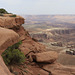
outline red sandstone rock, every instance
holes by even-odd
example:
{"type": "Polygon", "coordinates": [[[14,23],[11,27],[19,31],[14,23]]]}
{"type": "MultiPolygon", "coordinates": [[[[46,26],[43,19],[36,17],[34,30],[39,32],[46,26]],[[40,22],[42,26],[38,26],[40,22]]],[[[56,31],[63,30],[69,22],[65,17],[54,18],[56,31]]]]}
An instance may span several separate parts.
{"type": "Polygon", "coordinates": [[[38,62],[47,63],[53,63],[58,57],[58,56],[57,52],[53,51],[46,51],[48,52],[37,53],[33,55],[32,54],[32,58],[38,62]]]}
{"type": "Polygon", "coordinates": [[[19,40],[19,35],[15,32],[13,30],[2,28],[0,26],[0,54],[7,48],[12,45],[18,42],[19,40]],[[1,53],[1,51],[2,51],[2,52],[1,53]]]}
{"type": "Polygon", "coordinates": [[[7,28],[12,28],[19,25],[20,26],[22,24],[24,24],[24,18],[20,17],[1,17],[0,15],[0,27],[7,28]]]}

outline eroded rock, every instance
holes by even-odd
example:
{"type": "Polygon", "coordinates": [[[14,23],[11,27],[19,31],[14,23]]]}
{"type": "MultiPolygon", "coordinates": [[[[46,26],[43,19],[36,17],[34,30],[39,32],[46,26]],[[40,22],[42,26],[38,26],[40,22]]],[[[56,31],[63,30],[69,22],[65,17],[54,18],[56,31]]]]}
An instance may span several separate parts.
{"type": "Polygon", "coordinates": [[[0,26],[0,54],[7,48],[12,45],[18,42],[19,40],[19,35],[15,32],[13,30],[2,28],[0,26]]]}
{"type": "Polygon", "coordinates": [[[49,63],[53,63],[58,57],[58,56],[57,52],[53,51],[46,51],[48,52],[37,53],[33,55],[32,56],[33,60],[35,60],[37,62],[49,63]]]}
{"type": "Polygon", "coordinates": [[[1,17],[0,15],[0,27],[7,28],[14,28],[12,27],[20,25],[24,24],[24,18],[20,17],[1,17]]]}

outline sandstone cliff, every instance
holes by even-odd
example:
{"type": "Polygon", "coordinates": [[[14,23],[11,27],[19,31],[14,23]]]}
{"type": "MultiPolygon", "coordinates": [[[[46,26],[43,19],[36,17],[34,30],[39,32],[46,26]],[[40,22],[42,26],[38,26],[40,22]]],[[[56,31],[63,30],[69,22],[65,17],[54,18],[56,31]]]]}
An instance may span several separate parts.
{"type": "MultiPolygon", "coordinates": [[[[15,32],[13,30],[7,29],[6,28],[10,28],[13,27],[15,24],[17,25],[15,21],[16,18],[14,18],[14,20],[12,18],[9,18],[9,17],[0,17],[0,54],[2,54],[3,51],[10,46],[16,43],[19,41],[19,35],[15,32]],[[15,22],[15,24],[13,24],[15,22]]],[[[6,66],[3,61],[1,55],[0,55],[0,61],[2,61],[0,62],[0,75],[12,75],[6,66]]],[[[20,24],[22,24],[21,22],[20,24]]],[[[18,21],[17,21],[18,22],[18,21]]],[[[19,23],[18,23],[19,24],[19,23]]]]}
{"type": "MultiPolygon", "coordinates": [[[[31,51],[32,51],[32,50],[37,52],[38,50],[38,52],[46,49],[45,48],[43,45],[42,45],[32,40],[32,39],[27,31],[21,26],[24,22],[24,18],[20,17],[21,16],[14,17],[10,17],[8,15],[6,16],[1,17],[0,15],[0,53],[1,55],[3,51],[10,46],[16,43],[20,40],[24,41],[23,42],[21,47],[20,48],[22,51],[23,52],[26,54],[27,53],[31,51]]],[[[3,61],[0,55],[1,65],[0,63],[1,68],[0,66],[1,71],[0,72],[1,75],[11,75],[11,74],[6,66],[3,61]]]]}
{"type": "Polygon", "coordinates": [[[19,35],[15,32],[12,30],[0,27],[0,54],[8,47],[12,45],[17,42],[18,42],[19,38],[19,35]],[[1,53],[1,51],[2,51],[2,52],[1,53]]]}

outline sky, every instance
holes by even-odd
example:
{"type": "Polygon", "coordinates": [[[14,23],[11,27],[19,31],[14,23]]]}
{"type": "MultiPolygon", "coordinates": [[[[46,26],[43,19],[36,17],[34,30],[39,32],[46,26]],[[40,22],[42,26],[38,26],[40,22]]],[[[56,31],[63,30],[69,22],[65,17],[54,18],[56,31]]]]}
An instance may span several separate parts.
{"type": "Polygon", "coordinates": [[[43,15],[58,14],[75,14],[75,0],[0,0],[0,8],[5,8],[8,12],[16,14],[20,14],[33,15],[43,15]]]}

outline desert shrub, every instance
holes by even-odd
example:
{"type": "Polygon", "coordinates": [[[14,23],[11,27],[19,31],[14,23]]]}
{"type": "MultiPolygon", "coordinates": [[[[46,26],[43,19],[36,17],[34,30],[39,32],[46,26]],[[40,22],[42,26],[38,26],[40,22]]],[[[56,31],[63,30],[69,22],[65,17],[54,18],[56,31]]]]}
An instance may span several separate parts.
{"type": "Polygon", "coordinates": [[[12,49],[18,49],[20,47],[18,46],[22,44],[22,41],[19,41],[19,42],[7,48],[14,50],[12,49]]]}
{"type": "Polygon", "coordinates": [[[2,12],[1,14],[0,12],[0,16],[3,16],[2,12]]]}
{"type": "Polygon", "coordinates": [[[16,17],[16,14],[8,13],[5,9],[1,8],[0,11],[0,16],[3,16],[3,14],[13,14],[9,17],[16,17]]]}
{"type": "Polygon", "coordinates": [[[16,64],[20,63],[23,63],[25,60],[25,56],[18,48],[19,46],[22,42],[21,41],[7,48],[2,54],[3,59],[6,65],[7,65],[18,63],[16,64]]]}
{"type": "Polygon", "coordinates": [[[0,11],[0,13],[4,14],[8,14],[8,13],[5,9],[1,8],[0,11]]]}
{"type": "Polygon", "coordinates": [[[15,16],[17,15],[13,14],[9,17],[17,17],[15,16]]]}

